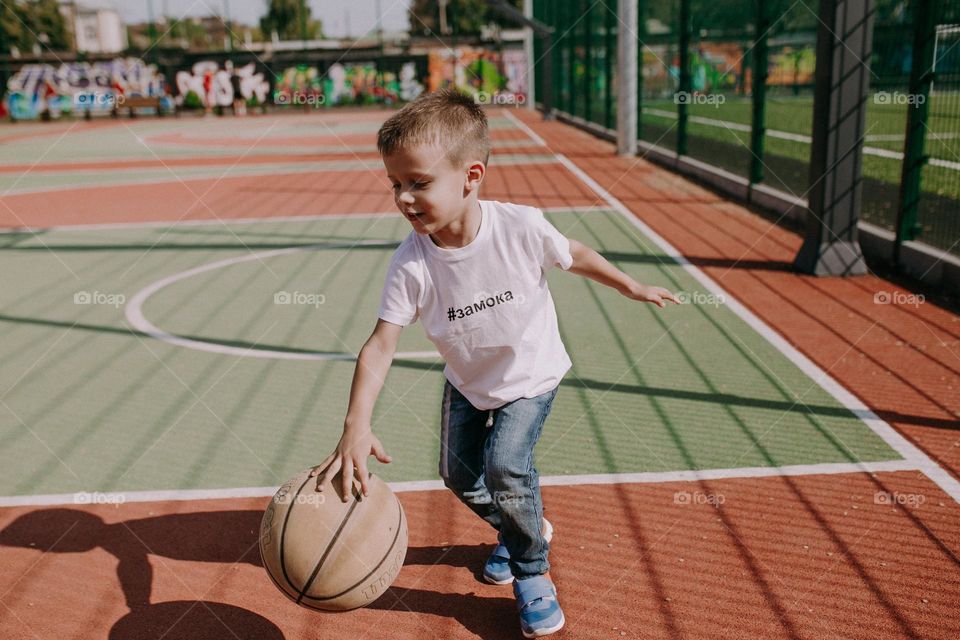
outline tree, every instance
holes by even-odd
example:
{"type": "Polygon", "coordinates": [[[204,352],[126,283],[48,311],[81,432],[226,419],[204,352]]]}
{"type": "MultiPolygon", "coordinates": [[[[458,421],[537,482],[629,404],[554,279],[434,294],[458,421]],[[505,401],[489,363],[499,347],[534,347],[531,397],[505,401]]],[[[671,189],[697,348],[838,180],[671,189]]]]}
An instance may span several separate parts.
{"type": "Polygon", "coordinates": [[[266,39],[270,39],[272,33],[276,32],[279,38],[285,40],[292,40],[301,39],[303,32],[303,23],[306,22],[306,39],[314,39],[322,37],[322,25],[320,21],[310,19],[311,11],[306,0],[268,0],[268,7],[267,14],[260,19],[260,27],[266,39]]]}
{"type": "Polygon", "coordinates": [[[26,5],[28,18],[26,21],[35,36],[47,40],[43,44],[50,49],[56,51],[63,51],[72,49],[72,39],[59,9],[59,4],[57,0],[30,0],[26,5]]]}
{"type": "Polygon", "coordinates": [[[29,50],[32,46],[29,33],[24,29],[23,21],[24,17],[22,7],[14,3],[0,2],[0,53],[9,54],[14,46],[21,50],[25,49],[29,50]]]}
{"type": "Polygon", "coordinates": [[[72,49],[72,39],[58,6],[57,0],[31,0],[24,2],[17,0],[1,0],[0,5],[0,53],[9,54],[13,46],[22,52],[30,52],[38,42],[42,48],[57,51],[63,51],[72,49]]]}
{"type": "MultiPolygon", "coordinates": [[[[446,0],[446,24],[449,32],[461,35],[479,35],[482,27],[493,24],[509,29],[520,27],[489,7],[485,0],[446,0]]],[[[409,11],[411,32],[423,35],[444,35],[441,31],[441,9],[439,0],[413,0],[409,11]]],[[[510,4],[522,11],[522,0],[509,0],[510,4]]]]}

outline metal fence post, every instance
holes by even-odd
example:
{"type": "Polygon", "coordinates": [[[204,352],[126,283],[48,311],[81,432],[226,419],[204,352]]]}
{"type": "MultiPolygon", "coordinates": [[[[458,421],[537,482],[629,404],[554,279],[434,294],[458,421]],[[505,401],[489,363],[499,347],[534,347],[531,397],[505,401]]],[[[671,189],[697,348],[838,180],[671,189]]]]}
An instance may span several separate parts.
{"type": "Polygon", "coordinates": [[[768,72],[768,54],[767,35],[770,28],[770,18],[767,3],[763,0],[756,0],[756,38],[752,50],[753,56],[752,101],[751,152],[749,176],[750,185],[760,183],[764,178],[764,162],[766,87],[768,72]]]}
{"type": "Polygon", "coordinates": [[[854,275],[866,273],[866,266],[857,239],[857,225],[861,208],[863,144],[875,8],[872,0],[820,0],[817,36],[813,130],[810,160],[809,206],[804,243],[794,259],[794,267],[800,271],[817,275],[854,275]]]}
{"type": "Polygon", "coordinates": [[[899,266],[901,246],[904,241],[912,240],[921,232],[917,221],[923,168],[929,158],[924,153],[926,125],[929,113],[929,103],[932,83],[934,79],[934,46],[935,26],[934,13],[931,0],[916,0],[915,4],[913,50],[908,94],[915,99],[912,103],[908,103],[906,132],[895,234],[893,263],[899,266]]]}
{"type": "Polygon", "coordinates": [[[642,138],[642,127],[643,119],[642,115],[643,103],[643,82],[644,54],[643,49],[645,45],[646,35],[646,22],[645,18],[646,8],[646,0],[637,0],[636,14],[637,20],[636,20],[638,39],[637,45],[636,100],[635,110],[636,114],[636,136],[638,139],[642,138]]]}
{"type": "MultiPolygon", "coordinates": [[[[621,26],[618,31],[619,35],[617,52],[618,78],[617,113],[617,154],[632,156],[636,154],[638,134],[637,124],[638,108],[636,101],[637,92],[634,85],[637,77],[636,67],[638,63],[638,39],[621,26]]],[[[635,23],[637,12],[638,0],[619,0],[618,9],[621,23],[627,25],[635,23]]]]}
{"type": "MultiPolygon", "coordinates": [[[[605,6],[604,19],[604,71],[605,75],[604,92],[604,127],[610,129],[614,127],[613,118],[613,94],[612,90],[613,68],[613,63],[612,58],[615,39],[614,38],[615,16],[613,12],[609,7],[605,6]]],[[[625,33],[624,37],[631,37],[629,33],[625,33]]]]}
{"type": "Polygon", "coordinates": [[[679,89],[677,103],[678,110],[677,139],[677,155],[688,155],[688,137],[687,133],[688,111],[688,104],[692,98],[689,48],[691,40],[691,21],[690,8],[691,0],[680,0],[679,49],[679,89]]]}
{"type": "Polygon", "coordinates": [[[588,5],[584,16],[582,20],[584,37],[584,45],[583,49],[584,59],[584,112],[581,116],[588,122],[592,122],[594,66],[593,45],[593,18],[592,5],[588,5]]]}

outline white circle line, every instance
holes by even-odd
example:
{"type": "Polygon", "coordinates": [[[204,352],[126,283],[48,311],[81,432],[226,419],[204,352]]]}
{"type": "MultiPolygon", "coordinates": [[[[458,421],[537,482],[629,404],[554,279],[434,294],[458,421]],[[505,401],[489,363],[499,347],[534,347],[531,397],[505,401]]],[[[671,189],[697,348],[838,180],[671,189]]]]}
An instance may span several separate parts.
{"type": "MultiPolygon", "coordinates": [[[[178,336],[162,330],[147,319],[143,312],[143,306],[147,299],[169,285],[206,272],[246,262],[288,254],[319,246],[327,248],[348,248],[361,244],[383,244],[379,239],[354,243],[326,243],[266,251],[220,260],[167,276],[146,286],[133,295],[125,307],[125,316],[130,325],[136,330],[155,339],[171,344],[205,352],[242,357],[269,358],[306,361],[341,360],[355,360],[358,355],[349,353],[311,352],[295,352],[224,345],[178,336]]],[[[440,354],[435,351],[396,352],[395,357],[410,359],[430,359],[439,358],[440,354]]]]}

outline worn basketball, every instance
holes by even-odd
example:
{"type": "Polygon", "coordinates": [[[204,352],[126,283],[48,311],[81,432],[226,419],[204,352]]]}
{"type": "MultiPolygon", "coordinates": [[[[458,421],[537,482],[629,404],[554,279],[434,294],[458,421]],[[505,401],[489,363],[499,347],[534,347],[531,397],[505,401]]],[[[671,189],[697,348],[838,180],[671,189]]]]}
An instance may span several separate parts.
{"type": "Polygon", "coordinates": [[[408,541],[407,523],[399,500],[382,480],[371,473],[368,484],[368,496],[362,496],[359,480],[354,479],[350,499],[343,503],[340,473],[329,480],[320,493],[315,491],[316,477],[311,478],[309,468],[281,486],[266,508],[261,524],[259,545],[264,566],[275,585],[294,602],[305,607],[327,611],[344,611],[368,605],[381,596],[397,577],[405,557],[408,541]]]}

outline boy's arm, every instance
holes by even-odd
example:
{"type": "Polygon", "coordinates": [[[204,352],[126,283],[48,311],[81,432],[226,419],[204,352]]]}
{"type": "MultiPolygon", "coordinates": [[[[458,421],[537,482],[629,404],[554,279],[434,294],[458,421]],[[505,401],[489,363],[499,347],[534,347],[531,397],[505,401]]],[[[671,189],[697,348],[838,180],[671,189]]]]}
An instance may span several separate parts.
{"type": "Polygon", "coordinates": [[[311,475],[317,475],[316,490],[322,490],[322,485],[343,469],[341,499],[345,501],[349,495],[353,475],[356,470],[363,494],[367,495],[367,483],[368,475],[366,463],[368,455],[375,455],[380,462],[388,463],[391,459],[384,450],[379,440],[373,435],[370,423],[374,406],[383,385],[397,347],[402,326],[378,319],[377,325],[359,353],[352,383],[348,409],[341,438],[334,452],[313,469],[311,475]]]}
{"type": "Polygon", "coordinates": [[[667,300],[679,304],[679,300],[675,295],[665,288],[642,284],[612,265],[601,255],[589,247],[575,240],[569,239],[570,251],[573,261],[569,271],[588,278],[615,289],[625,296],[638,301],[651,302],[662,308],[667,300]]]}

